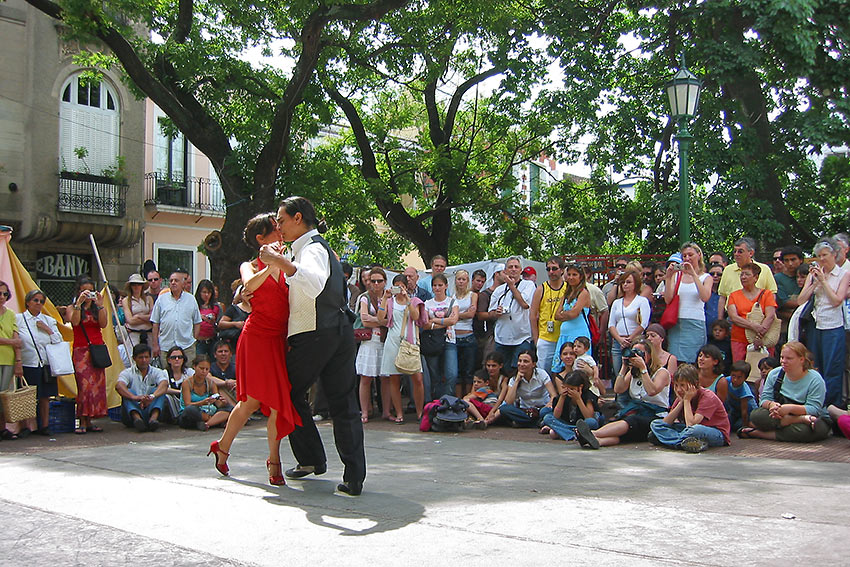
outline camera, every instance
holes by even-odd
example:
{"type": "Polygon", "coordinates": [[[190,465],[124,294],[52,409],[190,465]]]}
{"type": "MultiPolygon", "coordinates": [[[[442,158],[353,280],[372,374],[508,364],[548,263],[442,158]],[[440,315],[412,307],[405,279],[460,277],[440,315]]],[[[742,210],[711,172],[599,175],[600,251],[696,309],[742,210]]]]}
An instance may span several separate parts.
{"type": "Polygon", "coordinates": [[[630,347],[626,347],[628,348],[623,349],[621,354],[624,360],[629,359],[637,355],[636,354],[635,351],[630,347]]]}
{"type": "Polygon", "coordinates": [[[682,271],[683,269],[683,265],[679,263],[673,263],[672,265],[672,269],[675,271],[682,271]]]}
{"type": "Polygon", "coordinates": [[[215,393],[209,396],[212,399],[217,400],[221,398],[221,395],[217,393],[215,393]]]}
{"type": "Polygon", "coordinates": [[[400,286],[394,286],[396,285],[392,286],[391,285],[390,291],[392,295],[396,295],[400,293],[401,289],[400,286]]]}

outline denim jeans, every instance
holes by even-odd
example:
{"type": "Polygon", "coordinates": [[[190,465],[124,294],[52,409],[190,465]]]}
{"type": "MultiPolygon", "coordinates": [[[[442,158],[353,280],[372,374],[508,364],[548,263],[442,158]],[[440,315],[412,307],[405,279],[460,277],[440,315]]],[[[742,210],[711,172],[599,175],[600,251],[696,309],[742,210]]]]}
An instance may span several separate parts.
{"type": "Polygon", "coordinates": [[[427,396],[428,392],[426,389],[426,403],[431,400],[440,398],[443,394],[455,395],[455,386],[457,382],[458,368],[458,361],[457,348],[455,344],[447,342],[442,353],[438,355],[425,356],[430,376],[430,381],[431,397],[427,396]]]}
{"type": "MultiPolygon", "coordinates": [[[[549,427],[563,440],[568,441],[576,439],[575,429],[575,425],[571,425],[560,419],[554,417],[553,408],[545,407],[540,410],[540,414],[543,420],[543,424],[549,427]]],[[[595,416],[591,418],[586,418],[583,420],[587,423],[591,430],[595,430],[599,428],[603,422],[602,416],[599,412],[595,412],[595,416]]]]}
{"type": "Polygon", "coordinates": [[[475,362],[477,351],[477,341],[473,333],[456,337],[457,359],[457,383],[464,384],[471,384],[473,374],[475,370],[475,362]]]}
{"type": "Polygon", "coordinates": [[[501,417],[515,423],[521,427],[536,427],[539,419],[533,419],[522,409],[512,404],[508,404],[503,402],[499,409],[501,417]]]}
{"type": "Polygon", "coordinates": [[[840,406],[843,388],[845,352],[845,331],[843,327],[825,330],[813,329],[812,340],[808,341],[808,346],[812,352],[815,364],[823,378],[826,385],[826,394],[823,406],[827,408],[830,404],[840,406]]]}
{"type": "Polygon", "coordinates": [[[160,409],[160,417],[162,415],[165,399],[164,395],[155,398],[153,402],[145,408],[141,408],[139,402],[130,400],[124,399],[122,403],[124,411],[122,415],[126,415],[127,419],[123,422],[129,427],[133,425],[131,416],[130,415],[133,410],[140,414],[142,420],[147,423],[150,419],[152,411],[155,409],[160,409]]]}
{"type": "Polygon", "coordinates": [[[662,444],[676,447],[682,443],[687,437],[695,437],[704,439],[710,447],[724,446],[726,442],[722,432],[717,428],[701,425],[700,424],[688,427],[683,423],[668,424],[660,419],[651,422],[650,427],[651,431],[662,444]]]}
{"type": "Polygon", "coordinates": [[[613,372],[615,376],[618,375],[622,367],[622,347],[620,343],[609,334],[609,344],[611,345],[610,350],[613,372]]]}
{"type": "Polygon", "coordinates": [[[506,374],[515,371],[517,367],[517,361],[519,353],[526,350],[531,350],[532,345],[530,338],[517,345],[503,345],[495,342],[495,350],[501,353],[504,359],[504,370],[506,374]]]}
{"type": "Polygon", "coordinates": [[[538,359],[537,367],[545,371],[550,374],[552,373],[552,363],[555,352],[556,342],[547,341],[542,339],[537,339],[536,348],[538,359]]]}

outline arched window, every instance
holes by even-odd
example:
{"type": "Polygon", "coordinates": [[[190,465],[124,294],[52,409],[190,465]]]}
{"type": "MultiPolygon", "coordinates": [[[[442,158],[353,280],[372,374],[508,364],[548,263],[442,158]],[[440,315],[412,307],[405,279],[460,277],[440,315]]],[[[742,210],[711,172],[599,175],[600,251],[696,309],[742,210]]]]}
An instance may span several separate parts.
{"type": "Polygon", "coordinates": [[[69,78],[62,87],[60,107],[60,170],[65,171],[89,173],[102,176],[104,169],[115,167],[117,157],[120,152],[119,135],[120,111],[116,91],[104,80],[93,79],[81,73],[77,73],[69,78]]]}

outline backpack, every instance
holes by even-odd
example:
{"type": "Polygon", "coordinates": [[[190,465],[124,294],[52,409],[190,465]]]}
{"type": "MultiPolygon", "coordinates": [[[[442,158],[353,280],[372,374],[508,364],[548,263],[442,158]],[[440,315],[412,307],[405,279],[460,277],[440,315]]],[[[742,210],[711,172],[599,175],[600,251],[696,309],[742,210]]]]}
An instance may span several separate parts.
{"type": "Polygon", "coordinates": [[[468,402],[451,395],[443,395],[439,400],[439,405],[435,405],[430,412],[431,430],[438,432],[457,432],[462,431],[467,415],[468,402]]]}

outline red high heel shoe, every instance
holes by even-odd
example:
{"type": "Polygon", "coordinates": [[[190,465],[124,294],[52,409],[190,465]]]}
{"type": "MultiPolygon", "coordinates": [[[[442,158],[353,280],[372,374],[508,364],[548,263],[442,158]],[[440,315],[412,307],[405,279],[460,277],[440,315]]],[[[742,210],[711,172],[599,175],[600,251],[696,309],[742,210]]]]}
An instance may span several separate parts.
{"type": "Polygon", "coordinates": [[[281,486],[286,484],[284,478],[280,472],[281,462],[272,462],[267,459],[266,463],[269,474],[269,484],[276,486],[281,486]],[[278,466],[278,475],[271,475],[271,466],[278,466]]]}
{"type": "Polygon", "coordinates": [[[229,453],[222,451],[219,447],[219,441],[217,440],[212,442],[211,442],[209,450],[207,456],[214,454],[215,460],[216,461],[214,466],[219,473],[224,476],[229,476],[229,468],[226,462],[229,453]],[[218,454],[224,455],[225,458],[224,463],[218,463],[218,454]]]}

